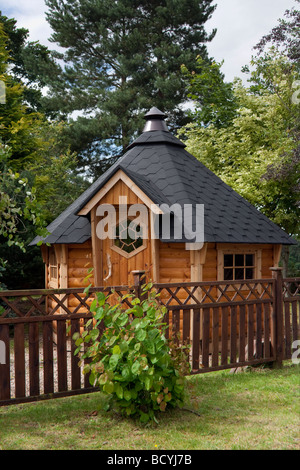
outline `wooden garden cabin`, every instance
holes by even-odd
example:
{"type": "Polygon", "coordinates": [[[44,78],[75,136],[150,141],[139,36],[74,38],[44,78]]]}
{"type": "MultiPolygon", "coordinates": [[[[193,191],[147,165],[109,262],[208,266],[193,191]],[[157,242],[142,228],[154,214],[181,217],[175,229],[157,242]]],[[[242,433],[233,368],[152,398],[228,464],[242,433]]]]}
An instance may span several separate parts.
{"type": "MultiPolygon", "coordinates": [[[[146,124],[143,132],[128,148],[126,152],[106,173],[101,176],[76,200],[48,226],[49,235],[44,241],[50,243],[50,247],[42,245],[42,253],[45,264],[45,288],[74,288],[85,287],[84,280],[89,268],[93,267],[93,276],[90,280],[94,286],[132,285],[132,270],[145,270],[153,281],[163,283],[271,278],[270,267],[278,265],[282,246],[295,243],[287,234],[239,195],[199,161],[185,150],[185,145],[170,133],[164,120],[165,115],[156,108],[152,108],[145,116],[146,124]],[[185,236],[167,238],[160,231],[156,238],[152,237],[155,221],[160,220],[164,213],[163,206],[204,204],[204,224],[203,243],[197,244],[185,236]],[[126,201],[128,207],[134,204],[141,204],[148,209],[148,239],[122,238],[121,234],[133,219],[130,215],[126,220],[115,224],[115,238],[100,239],[96,231],[104,215],[99,215],[105,204],[113,205],[118,215],[121,211],[120,202],[126,201]]],[[[37,236],[30,244],[35,244],[41,239],[37,236]]],[[[69,305],[70,310],[76,306],[76,298],[73,306],[69,305]]]]}

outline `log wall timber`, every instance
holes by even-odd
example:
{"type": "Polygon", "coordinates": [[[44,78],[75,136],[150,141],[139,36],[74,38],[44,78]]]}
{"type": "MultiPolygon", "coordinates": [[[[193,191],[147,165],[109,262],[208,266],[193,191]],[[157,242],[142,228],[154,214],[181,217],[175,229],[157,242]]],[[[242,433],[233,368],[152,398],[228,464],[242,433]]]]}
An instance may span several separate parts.
{"type": "MultiPolygon", "coordinates": [[[[86,287],[91,283],[93,287],[95,283],[93,274],[88,280],[84,279],[88,276],[89,268],[93,268],[92,245],[91,240],[90,240],[82,244],[72,244],[68,245],[68,288],[78,288],[86,287]]],[[[79,301],[74,296],[70,296],[69,301],[69,309],[72,313],[78,305],[79,301]]],[[[84,308],[83,307],[79,309],[79,313],[83,312],[84,308]]],[[[85,296],[82,294],[78,294],[82,297],[85,296]]]]}
{"type": "Polygon", "coordinates": [[[191,267],[190,258],[190,252],[187,250],[185,250],[185,243],[162,243],[160,240],[158,245],[159,253],[159,275],[161,283],[180,282],[189,282],[191,279],[190,265],[191,267]]]}

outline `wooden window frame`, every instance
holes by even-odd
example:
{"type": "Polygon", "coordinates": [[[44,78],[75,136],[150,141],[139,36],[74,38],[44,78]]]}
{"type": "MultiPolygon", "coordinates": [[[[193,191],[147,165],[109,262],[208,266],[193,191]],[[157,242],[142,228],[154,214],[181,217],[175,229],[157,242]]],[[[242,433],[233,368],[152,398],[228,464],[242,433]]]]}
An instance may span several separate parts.
{"type": "Polygon", "coordinates": [[[230,283],[231,282],[239,282],[250,281],[250,282],[254,279],[261,279],[261,262],[262,250],[254,247],[242,248],[244,247],[217,247],[217,260],[218,264],[217,275],[217,280],[226,282],[230,283]],[[234,255],[239,254],[254,254],[254,275],[253,279],[239,280],[227,280],[229,281],[224,280],[224,254],[230,254],[234,255]]]}
{"type": "Polygon", "coordinates": [[[57,255],[54,248],[52,246],[49,250],[49,258],[48,256],[49,264],[49,287],[56,288],[58,288],[59,280],[59,266],[57,258],[57,255]],[[55,269],[56,271],[56,276],[52,276],[51,272],[55,269]],[[54,263],[52,262],[53,258],[54,256],[54,263]]]}

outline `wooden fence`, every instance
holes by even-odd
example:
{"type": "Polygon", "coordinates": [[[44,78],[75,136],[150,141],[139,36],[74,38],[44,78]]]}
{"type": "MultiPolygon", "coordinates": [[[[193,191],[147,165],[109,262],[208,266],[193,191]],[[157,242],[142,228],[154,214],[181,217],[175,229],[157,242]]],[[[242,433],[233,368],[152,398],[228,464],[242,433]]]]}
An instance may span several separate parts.
{"type": "MultiPolygon", "coordinates": [[[[290,359],[294,351],[293,342],[299,338],[300,278],[282,279],[281,270],[273,268],[273,278],[256,280],[168,284],[154,284],[160,300],[167,308],[166,321],[169,325],[169,334],[180,336],[181,340],[191,344],[190,361],[192,374],[272,362],[281,364],[284,359],[290,359]]],[[[0,291],[0,405],[4,405],[22,402],[96,391],[88,382],[88,377],[83,375],[74,352],[75,347],[71,337],[92,316],[89,306],[96,292],[103,291],[112,298],[132,291],[141,296],[142,272],[135,272],[135,283],[133,287],[121,286],[106,288],[91,288],[86,294],[84,289],[71,289],[16,291],[0,291]],[[69,327],[72,334],[67,334],[69,327]]],[[[127,298],[125,307],[131,305],[127,298]]]]}

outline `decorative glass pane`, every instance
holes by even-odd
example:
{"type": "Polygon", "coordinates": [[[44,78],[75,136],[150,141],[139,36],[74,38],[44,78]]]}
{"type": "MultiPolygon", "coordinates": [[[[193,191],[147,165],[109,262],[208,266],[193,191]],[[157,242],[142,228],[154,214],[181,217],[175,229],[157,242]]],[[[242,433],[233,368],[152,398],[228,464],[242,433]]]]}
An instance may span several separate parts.
{"type": "Polygon", "coordinates": [[[233,255],[231,254],[225,254],[224,257],[224,267],[229,267],[227,266],[232,267],[233,265],[233,255]]]}
{"type": "Polygon", "coordinates": [[[135,224],[129,219],[126,221],[122,221],[116,228],[116,237],[114,241],[114,245],[127,253],[131,253],[143,245],[142,230],[141,226],[135,224]]]}

